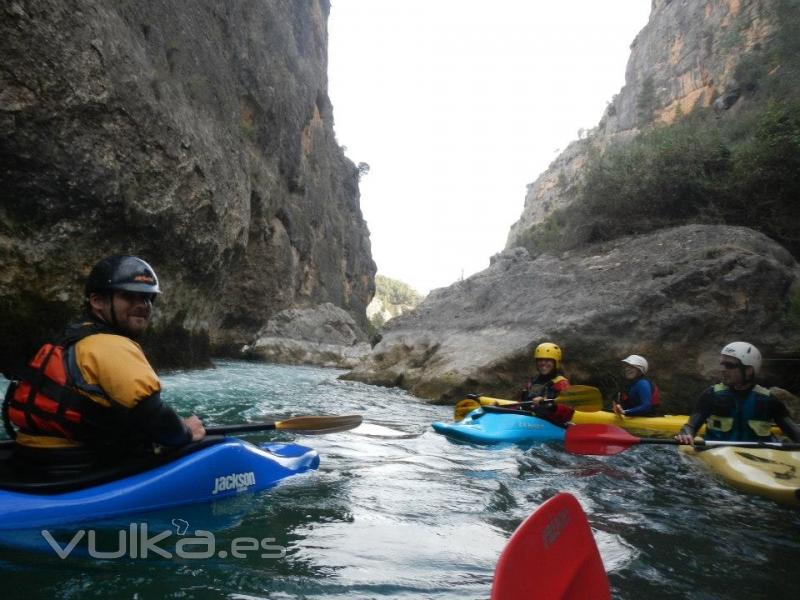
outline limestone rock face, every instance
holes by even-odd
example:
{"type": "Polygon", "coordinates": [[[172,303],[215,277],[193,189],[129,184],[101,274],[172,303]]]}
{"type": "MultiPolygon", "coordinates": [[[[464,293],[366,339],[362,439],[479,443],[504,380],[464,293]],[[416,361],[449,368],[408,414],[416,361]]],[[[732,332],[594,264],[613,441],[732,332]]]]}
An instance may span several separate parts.
{"type": "Polygon", "coordinates": [[[631,44],[631,53],[626,70],[626,84],[610,102],[597,127],[589,132],[589,138],[572,142],[529,187],[522,214],[509,232],[506,248],[517,246],[530,228],[543,220],[554,210],[568,205],[574,197],[572,190],[590,147],[602,150],[611,142],[629,140],[644,126],[656,123],[672,123],[680,114],[687,114],[696,106],[713,106],[719,110],[733,109],[741,95],[741,83],[735,79],[736,68],[742,55],[755,48],[768,47],[776,28],[775,5],[780,0],[728,0],[706,1],[653,0],[649,21],[631,44]]]}
{"type": "MultiPolygon", "coordinates": [[[[158,306],[155,330],[180,332],[218,348],[240,348],[279,310],[329,302],[347,311],[360,326],[366,327],[365,308],[373,295],[375,267],[370,254],[369,235],[359,207],[358,172],[336,143],[327,85],[327,0],[222,2],[199,0],[187,4],[156,0],[109,2],[97,0],[12,0],[0,9],[0,240],[2,332],[3,363],[29,341],[26,336],[56,329],[80,304],[80,286],[92,264],[107,254],[134,253],[148,260],[160,275],[165,292],[158,306]]],[[[178,348],[171,358],[182,363],[178,348]]]]}
{"type": "MultiPolygon", "coordinates": [[[[523,248],[514,248],[496,256],[488,269],[450,287],[433,291],[416,310],[391,320],[369,358],[345,377],[374,384],[403,386],[414,394],[437,401],[449,401],[471,391],[513,397],[533,370],[532,351],[539,342],[554,341],[565,351],[565,369],[572,382],[598,385],[608,399],[622,386],[621,359],[632,353],[644,355],[650,362],[652,376],[661,388],[665,409],[686,412],[701,389],[716,381],[719,351],[726,342],[743,339],[757,343],[767,358],[800,346],[800,329],[791,323],[789,295],[800,293],[800,266],[786,250],[762,234],[741,227],[688,225],[634,238],[623,239],[558,256],[540,255],[533,260],[523,248]]],[[[792,362],[765,362],[765,376],[790,367],[792,362]]]]}
{"type": "Polygon", "coordinates": [[[243,354],[249,358],[260,358],[268,361],[289,364],[313,364],[332,367],[353,368],[370,353],[370,346],[366,341],[366,336],[348,313],[330,303],[325,303],[316,307],[284,310],[274,315],[259,332],[254,342],[242,349],[243,354]]]}

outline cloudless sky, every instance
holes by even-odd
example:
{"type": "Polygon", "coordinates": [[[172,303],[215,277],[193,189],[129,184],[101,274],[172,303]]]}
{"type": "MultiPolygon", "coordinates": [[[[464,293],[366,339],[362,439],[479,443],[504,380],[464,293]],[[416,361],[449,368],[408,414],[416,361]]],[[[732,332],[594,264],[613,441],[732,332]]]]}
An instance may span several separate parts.
{"type": "Polygon", "coordinates": [[[368,163],[372,170],[361,179],[361,207],[371,233],[372,253],[380,274],[404,281],[424,294],[488,267],[490,257],[504,248],[509,229],[522,213],[527,184],[532,183],[566,145],[578,137],[578,130],[595,128],[612,96],[622,88],[631,42],[648,21],[650,0],[364,0],[332,0],[329,24],[329,93],[333,104],[336,136],[351,161],[368,163]]]}

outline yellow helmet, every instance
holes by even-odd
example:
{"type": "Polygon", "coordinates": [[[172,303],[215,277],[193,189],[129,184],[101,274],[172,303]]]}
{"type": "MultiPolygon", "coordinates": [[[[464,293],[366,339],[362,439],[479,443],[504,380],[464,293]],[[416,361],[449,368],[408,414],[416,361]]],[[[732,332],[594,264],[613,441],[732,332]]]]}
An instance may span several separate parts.
{"type": "Polygon", "coordinates": [[[533,355],[535,359],[550,359],[555,361],[556,368],[559,368],[562,356],[562,352],[559,346],[553,343],[548,342],[537,345],[533,355]]]}

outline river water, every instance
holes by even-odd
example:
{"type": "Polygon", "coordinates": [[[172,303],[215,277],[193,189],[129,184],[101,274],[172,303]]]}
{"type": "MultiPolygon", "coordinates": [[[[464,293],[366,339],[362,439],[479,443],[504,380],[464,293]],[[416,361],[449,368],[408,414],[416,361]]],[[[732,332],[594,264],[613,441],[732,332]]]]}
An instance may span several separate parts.
{"type": "MultiPolygon", "coordinates": [[[[148,557],[99,560],[77,552],[62,560],[51,549],[29,549],[5,540],[0,546],[2,598],[259,599],[488,599],[494,566],[505,542],[519,523],[544,501],[560,491],[574,493],[586,511],[610,579],[614,599],[797,599],[800,595],[800,513],[737,492],[706,475],[704,470],[668,446],[642,446],[612,457],[572,456],[556,443],[523,450],[518,448],[486,449],[453,443],[431,431],[430,422],[451,419],[452,408],[426,405],[405,392],[337,380],[342,371],[219,360],[214,369],[164,375],[164,397],[183,414],[198,413],[207,423],[230,424],[308,414],[362,414],[367,424],[355,431],[313,437],[287,433],[250,435],[253,441],[289,440],[316,448],[322,460],[318,471],[297,476],[271,490],[199,507],[180,507],[106,526],[115,534],[147,518],[152,523],[184,522],[188,528],[212,530],[217,548],[230,548],[237,538],[257,539],[273,552],[242,551],[233,556],[208,559],[148,557]]],[[[103,542],[117,548],[114,537],[103,542]]]]}

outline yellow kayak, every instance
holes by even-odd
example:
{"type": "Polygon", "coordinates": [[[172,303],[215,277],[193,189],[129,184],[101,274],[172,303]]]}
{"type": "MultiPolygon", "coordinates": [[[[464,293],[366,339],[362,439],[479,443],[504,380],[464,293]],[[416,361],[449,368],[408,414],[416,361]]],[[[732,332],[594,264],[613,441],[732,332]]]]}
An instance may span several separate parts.
{"type": "MultiPolygon", "coordinates": [[[[688,415],[668,415],[656,417],[621,417],[612,412],[604,411],[587,412],[576,410],[571,421],[576,424],[594,424],[613,425],[642,436],[668,437],[676,434],[689,419],[688,415]]],[[[491,404],[501,406],[517,403],[515,401],[481,396],[479,401],[483,405],[491,404]]],[[[781,435],[781,430],[773,426],[772,431],[773,435],[781,435]]],[[[696,433],[701,436],[705,429],[705,425],[696,433]]]]}
{"type": "MultiPolygon", "coordinates": [[[[685,415],[670,415],[658,417],[620,417],[612,412],[603,411],[587,412],[576,410],[571,421],[577,424],[600,424],[617,426],[629,431],[639,433],[643,435],[659,435],[664,436],[676,434],[681,427],[688,421],[689,417],[685,415]]],[[[502,406],[515,403],[515,401],[481,396],[480,400],[481,404],[491,404],[502,406]]]]}
{"type": "Polygon", "coordinates": [[[681,451],[703,462],[731,486],[744,492],[768,498],[787,506],[800,507],[800,451],[786,451],[763,448],[722,447],[699,451],[687,446],[680,446],[681,451]]]}
{"type": "Polygon", "coordinates": [[[621,417],[611,412],[602,411],[592,412],[583,412],[575,411],[571,421],[576,424],[596,424],[613,425],[644,436],[653,435],[659,435],[663,436],[676,434],[679,430],[690,418],[686,415],[669,415],[658,417],[621,417]]]}
{"type": "MultiPolygon", "coordinates": [[[[659,417],[620,417],[613,413],[605,411],[589,412],[576,411],[571,421],[576,424],[596,424],[613,425],[642,436],[667,437],[674,435],[690,418],[686,415],[667,415],[659,417]]],[[[774,425],[771,429],[771,433],[776,436],[782,435],[781,430],[774,425]]],[[[705,424],[698,430],[697,435],[702,435],[705,430],[705,424]]]]}

